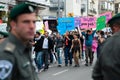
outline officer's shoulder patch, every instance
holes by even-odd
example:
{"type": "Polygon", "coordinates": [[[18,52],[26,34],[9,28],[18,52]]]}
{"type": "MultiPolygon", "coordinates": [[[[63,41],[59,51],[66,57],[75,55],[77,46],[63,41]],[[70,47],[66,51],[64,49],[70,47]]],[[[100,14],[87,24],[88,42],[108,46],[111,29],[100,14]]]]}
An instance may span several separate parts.
{"type": "Polygon", "coordinates": [[[5,51],[13,52],[15,48],[15,45],[11,43],[7,43],[5,47],[5,51]]]}
{"type": "Polygon", "coordinates": [[[11,74],[13,67],[13,65],[10,61],[6,60],[0,60],[0,80],[4,80],[11,74]]]}

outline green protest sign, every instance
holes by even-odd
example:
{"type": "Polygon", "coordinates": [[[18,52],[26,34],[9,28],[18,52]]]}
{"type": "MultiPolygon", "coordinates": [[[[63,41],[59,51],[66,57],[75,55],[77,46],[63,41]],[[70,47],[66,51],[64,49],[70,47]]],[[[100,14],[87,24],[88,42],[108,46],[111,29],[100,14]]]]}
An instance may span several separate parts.
{"type": "Polygon", "coordinates": [[[106,25],[106,16],[102,16],[98,18],[97,21],[97,26],[96,30],[102,30],[106,25]]]}

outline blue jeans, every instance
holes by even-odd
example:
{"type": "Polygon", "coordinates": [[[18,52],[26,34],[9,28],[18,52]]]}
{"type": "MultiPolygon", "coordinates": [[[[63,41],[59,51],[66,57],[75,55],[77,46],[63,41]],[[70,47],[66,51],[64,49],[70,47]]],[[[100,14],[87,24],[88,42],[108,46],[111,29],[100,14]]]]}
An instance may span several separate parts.
{"type": "Polygon", "coordinates": [[[62,64],[62,48],[57,48],[57,54],[58,60],[58,64],[62,64]]]}
{"type": "Polygon", "coordinates": [[[43,65],[43,52],[41,51],[37,53],[37,59],[36,59],[37,61],[37,65],[38,69],[41,69],[43,65]]]}
{"type": "Polygon", "coordinates": [[[66,47],[65,47],[64,51],[65,61],[66,66],[68,64],[68,60],[69,60],[69,64],[72,64],[72,53],[68,51],[70,51],[70,48],[66,47]]]}

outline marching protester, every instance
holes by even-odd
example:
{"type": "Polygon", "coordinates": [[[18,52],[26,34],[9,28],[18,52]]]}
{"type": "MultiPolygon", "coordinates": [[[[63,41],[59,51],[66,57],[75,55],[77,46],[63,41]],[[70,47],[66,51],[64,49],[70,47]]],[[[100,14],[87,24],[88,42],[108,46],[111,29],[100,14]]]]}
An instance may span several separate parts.
{"type": "Polygon", "coordinates": [[[72,52],[71,54],[70,50],[72,43],[72,36],[68,33],[70,32],[66,32],[65,37],[65,42],[63,43],[65,43],[64,47],[64,51],[65,61],[65,66],[68,66],[68,62],[69,60],[69,65],[72,66],[72,52]]]}
{"type": "Polygon", "coordinates": [[[105,40],[104,31],[99,31],[98,36],[98,41],[97,54],[97,59],[99,57],[101,49],[100,49],[105,40]]]}
{"type": "Polygon", "coordinates": [[[96,31],[95,29],[95,31],[89,30],[87,30],[85,34],[85,32],[82,32],[82,35],[85,36],[85,55],[86,59],[84,60],[86,60],[86,64],[84,65],[88,66],[88,57],[90,59],[90,63],[89,61],[90,65],[92,65],[93,59],[92,46],[93,38],[96,31]]]}
{"type": "Polygon", "coordinates": [[[45,30],[44,37],[41,37],[41,44],[40,44],[42,48],[43,58],[43,62],[45,66],[44,65],[44,70],[47,70],[49,67],[49,60],[48,62],[49,58],[49,55],[52,50],[53,52],[53,47],[54,45],[52,39],[48,36],[48,32],[46,31],[45,30]]]}
{"type": "Polygon", "coordinates": [[[77,35],[74,34],[73,36],[74,38],[72,41],[72,45],[70,50],[72,51],[75,65],[74,67],[80,67],[79,60],[79,56],[81,56],[81,53],[82,49],[80,40],[79,40],[77,35]]]}
{"type": "Polygon", "coordinates": [[[42,48],[41,43],[42,45],[41,41],[41,37],[42,37],[40,32],[36,32],[35,37],[35,41],[34,45],[35,49],[34,47],[35,55],[35,62],[37,66],[38,70],[38,71],[43,68],[43,55],[42,48]]]}
{"type": "Polygon", "coordinates": [[[56,41],[55,42],[57,55],[58,65],[58,67],[61,67],[62,65],[62,60],[63,48],[64,41],[62,37],[61,37],[59,33],[56,35],[56,41]]]}

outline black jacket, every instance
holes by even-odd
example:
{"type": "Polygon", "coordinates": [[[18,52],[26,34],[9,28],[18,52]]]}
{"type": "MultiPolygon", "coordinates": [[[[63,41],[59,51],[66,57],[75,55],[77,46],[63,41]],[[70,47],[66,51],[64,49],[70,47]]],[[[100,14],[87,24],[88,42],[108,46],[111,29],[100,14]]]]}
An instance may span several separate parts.
{"type": "MultiPolygon", "coordinates": [[[[42,49],[43,43],[45,37],[43,36],[36,42],[34,51],[37,52],[44,50],[42,49]]],[[[51,50],[53,50],[53,45],[54,47],[53,41],[49,36],[48,39],[48,48],[49,52],[51,50]]]]}
{"type": "Polygon", "coordinates": [[[68,36],[70,40],[69,41],[65,36],[64,41],[65,47],[70,48],[71,48],[73,36],[71,35],[68,36]],[[67,46],[66,44],[66,40],[68,40],[68,44],[67,46]]]}

